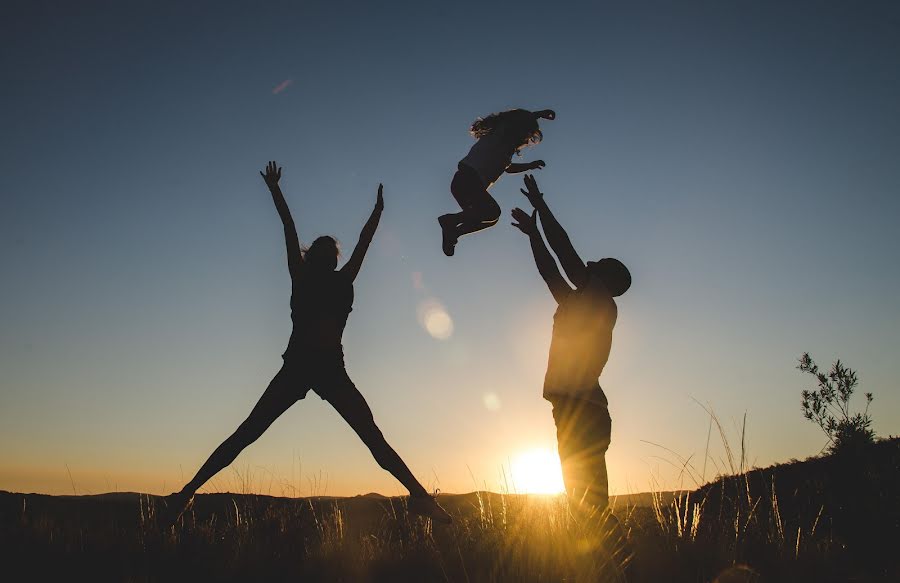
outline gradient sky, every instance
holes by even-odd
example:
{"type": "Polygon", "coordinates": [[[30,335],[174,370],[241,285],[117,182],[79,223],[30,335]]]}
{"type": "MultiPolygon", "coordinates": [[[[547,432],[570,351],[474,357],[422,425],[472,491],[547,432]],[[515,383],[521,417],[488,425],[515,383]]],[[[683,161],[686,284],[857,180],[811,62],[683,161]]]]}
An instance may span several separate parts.
{"type": "MultiPolygon", "coordinates": [[[[825,366],[838,357],[860,372],[861,390],[874,392],[874,427],[880,435],[898,434],[900,406],[896,380],[900,342],[900,228],[900,6],[893,2],[593,2],[561,8],[550,3],[311,3],[49,2],[7,1],[0,10],[0,473],[0,489],[54,493],[134,490],[161,493],[176,489],[244,418],[278,368],[290,332],[288,280],[281,226],[258,171],[272,158],[284,166],[283,187],[303,240],[334,233],[350,251],[374,201],[378,181],[385,184],[386,212],[356,286],[357,299],[345,335],[348,370],[370,403],[383,432],[423,482],[448,492],[503,487],[503,469],[524,450],[556,447],[550,404],[540,398],[554,304],[533,264],[527,240],[506,221],[462,242],[453,260],[443,257],[435,217],[456,207],[447,190],[457,162],[472,144],[466,128],[475,117],[511,107],[555,108],[559,119],[543,125],[545,140],[522,158],[548,162],[536,177],[583,257],[616,256],[630,266],[635,285],[621,300],[612,354],[601,381],[610,401],[614,437],[608,458],[614,493],[695,485],[672,468],[679,454],[701,468],[710,421],[699,402],[715,409],[736,449],[745,412],[749,463],[761,465],[814,455],[826,443],[819,429],[800,415],[800,391],[811,384],[794,366],[804,350],[825,366]],[[420,325],[421,306],[438,302],[453,319],[452,336],[436,340],[420,325]]],[[[248,489],[276,494],[403,492],[329,406],[311,392],[209,485],[208,491],[248,489]]],[[[524,203],[518,177],[506,176],[492,190],[505,212],[524,203]]],[[[725,455],[714,432],[706,479],[725,455]]]]}

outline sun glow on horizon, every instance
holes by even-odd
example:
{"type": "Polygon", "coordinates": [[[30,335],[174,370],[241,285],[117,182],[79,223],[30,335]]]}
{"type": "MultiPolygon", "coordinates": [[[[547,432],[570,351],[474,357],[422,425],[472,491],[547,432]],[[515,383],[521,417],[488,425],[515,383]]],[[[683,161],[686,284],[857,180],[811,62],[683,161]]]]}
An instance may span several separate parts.
{"type": "Polygon", "coordinates": [[[556,494],[565,492],[560,461],[557,453],[549,448],[538,448],[523,452],[514,458],[511,463],[512,484],[516,492],[532,494],[556,494]]]}

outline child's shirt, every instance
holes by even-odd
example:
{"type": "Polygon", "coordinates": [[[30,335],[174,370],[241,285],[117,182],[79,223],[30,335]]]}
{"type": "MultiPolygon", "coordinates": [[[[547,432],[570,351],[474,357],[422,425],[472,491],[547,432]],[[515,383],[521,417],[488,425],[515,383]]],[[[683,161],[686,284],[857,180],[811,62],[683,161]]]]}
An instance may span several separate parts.
{"type": "Polygon", "coordinates": [[[490,187],[504,172],[511,163],[515,149],[509,147],[497,132],[480,138],[471,148],[466,157],[459,162],[473,168],[480,176],[486,188],[490,187]]]}

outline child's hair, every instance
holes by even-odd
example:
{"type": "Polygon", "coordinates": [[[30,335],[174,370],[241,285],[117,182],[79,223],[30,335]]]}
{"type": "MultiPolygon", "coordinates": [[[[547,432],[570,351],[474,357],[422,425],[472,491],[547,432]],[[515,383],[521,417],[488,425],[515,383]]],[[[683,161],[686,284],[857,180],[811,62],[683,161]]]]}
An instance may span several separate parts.
{"type": "Polygon", "coordinates": [[[494,113],[483,118],[479,118],[470,126],[470,134],[474,137],[479,139],[500,130],[505,132],[516,151],[527,146],[535,145],[541,141],[542,135],[538,125],[537,117],[533,112],[522,109],[513,109],[497,113],[494,113]]]}

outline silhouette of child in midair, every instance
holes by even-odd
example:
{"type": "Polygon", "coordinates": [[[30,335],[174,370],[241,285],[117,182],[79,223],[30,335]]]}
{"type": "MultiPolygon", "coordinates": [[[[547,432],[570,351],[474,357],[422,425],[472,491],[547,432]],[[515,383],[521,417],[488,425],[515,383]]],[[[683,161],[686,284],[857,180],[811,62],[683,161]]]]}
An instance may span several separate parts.
{"type": "Polygon", "coordinates": [[[534,112],[522,109],[513,109],[477,119],[470,128],[470,134],[478,140],[460,162],[451,183],[451,193],[461,207],[461,212],[442,215],[438,220],[442,230],[442,249],[446,256],[453,256],[458,237],[490,227],[497,223],[501,214],[501,208],[487,190],[505,173],[518,173],[543,168],[545,164],[542,160],[519,164],[511,162],[514,154],[519,154],[524,147],[539,143],[543,137],[538,125],[538,119],[555,120],[555,111],[547,109],[534,112]]]}

